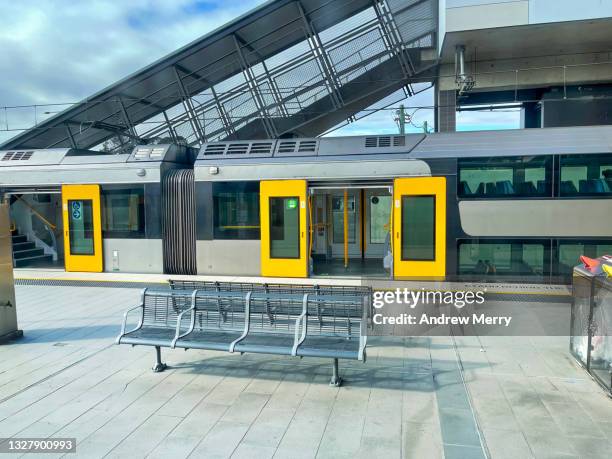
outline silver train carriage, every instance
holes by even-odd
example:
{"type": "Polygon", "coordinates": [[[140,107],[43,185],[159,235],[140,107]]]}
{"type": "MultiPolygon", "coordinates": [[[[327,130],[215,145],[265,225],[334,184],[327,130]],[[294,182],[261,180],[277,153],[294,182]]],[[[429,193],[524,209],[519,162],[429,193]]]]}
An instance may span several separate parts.
{"type": "MultiPolygon", "coordinates": [[[[0,167],[0,186],[10,198],[18,237],[31,230],[19,215],[24,200],[38,190],[60,192],[68,185],[101,185],[102,267],[105,271],[119,271],[279,277],[304,277],[323,276],[438,279],[452,280],[557,282],[566,281],[580,254],[594,257],[612,252],[612,126],[444,133],[214,142],[203,145],[193,163],[186,151],[183,160],[136,161],[135,152],[162,147],[138,147],[125,159],[74,153],[54,163],[41,159],[41,165],[0,167]],[[141,195],[124,193],[115,201],[112,194],[135,184],[144,185],[144,236],[137,236],[134,207],[141,195]],[[125,238],[134,229],[134,238],[125,238]],[[89,171],[82,176],[73,171],[89,171]]],[[[65,220],[70,218],[71,195],[62,198],[65,220]]],[[[78,234],[69,227],[64,239],[68,245],[78,234]]],[[[31,156],[51,158],[50,151],[34,151],[31,156]]],[[[65,269],[75,268],[65,260],[65,269]]]]}
{"type": "MultiPolygon", "coordinates": [[[[184,229],[173,219],[177,214],[174,208],[192,205],[189,214],[194,213],[193,188],[182,189],[183,176],[188,175],[188,182],[192,184],[192,167],[194,152],[188,148],[171,145],[136,146],[130,154],[111,155],[93,151],[73,149],[21,150],[0,152],[0,198],[10,202],[11,229],[13,234],[14,267],[60,268],[65,270],[90,272],[115,271],[148,273],[175,272],[195,273],[195,256],[188,257],[179,265],[173,255],[181,252],[176,241],[185,239],[181,233],[184,229]],[[173,208],[170,213],[163,208],[173,208]],[[180,198],[178,204],[173,201],[180,198]]],[[[194,244],[187,251],[194,253],[194,244]]]]}

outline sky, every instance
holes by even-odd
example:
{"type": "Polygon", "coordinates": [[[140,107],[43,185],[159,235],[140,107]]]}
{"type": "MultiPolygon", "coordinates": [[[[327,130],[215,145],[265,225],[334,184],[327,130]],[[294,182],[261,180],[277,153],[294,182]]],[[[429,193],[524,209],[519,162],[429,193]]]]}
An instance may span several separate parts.
{"type": "MultiPolygon", "coordinates": [[[[81,100],[220,26],[263,2],[258,0],[92,0],[77,2],[70,0],[28,0],[18,1],[0,0],[0,49],[2,54],[0,69],[0,142],[19,133],[18,129],[27,128],[81,100]],[[25,107],[35,104],[59,104],[35,108],[25,107]]],[[[494,129],[519,127],[516,113],[458,113],[458,129],[494,129]]],[[[397,132],[393,111],[381,111],[334,132],[334,135],[382,134],[397,132]]],[[[416,106],[431,106],[433,102],[432,90],[403,101],[410,115],[416,106]]],[[[433,127],[433,112],[429,110],[417,110],[412,119],[414,125],[409,125],[407,131],[421,131],[424,119],[433,127]]]]}

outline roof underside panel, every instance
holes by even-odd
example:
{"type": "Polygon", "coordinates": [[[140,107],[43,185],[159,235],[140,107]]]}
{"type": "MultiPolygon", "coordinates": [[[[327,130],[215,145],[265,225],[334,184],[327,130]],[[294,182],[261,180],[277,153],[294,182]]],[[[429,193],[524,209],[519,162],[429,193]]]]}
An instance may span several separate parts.
{"type": "Polygon", "coordinates": [[[271,1],[200,39],[6,142],[1,148],[40,148],[63,147],[91,148],[120,151],[135,143],[169,141],[194,145],[225,139],[272,138],[290,134],[316,136],[345,121],[349,122],[366,107],[401,90],[407,94],[411,92],[410,84],[414,78],[427,78],[431,63],[420,61],[421,48],[434,48],[436,44],[437,2],[433,0],[276,0],[271,1]]]}

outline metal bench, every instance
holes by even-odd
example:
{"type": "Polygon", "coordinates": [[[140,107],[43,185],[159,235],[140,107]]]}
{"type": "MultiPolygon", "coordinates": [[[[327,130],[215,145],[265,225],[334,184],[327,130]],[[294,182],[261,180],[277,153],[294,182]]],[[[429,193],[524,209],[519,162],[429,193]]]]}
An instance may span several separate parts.
{"type": "Polygon", "coordinates": [[[295,291],[295,286],[274,286],[258,284],[198,283],[200,288],[189,290],[193,285],[183,285],[164,290],[144,289],[140,304],[126,311],[117,344],[146,345],[156,347],[155,371],[162,371],[167,367],[161,360],[161,347],[272,354],[302,357],[333,358],[332,384],[338,386],[341,382],[338,372],[338,359],[349,359],[365,361],[371,290],[367,288],[350,289],[346,288],[302,286],[302,290],[295,291]],[[137,327],[126,331],[128,317],[137,311],[140,315],[137,327]]]}

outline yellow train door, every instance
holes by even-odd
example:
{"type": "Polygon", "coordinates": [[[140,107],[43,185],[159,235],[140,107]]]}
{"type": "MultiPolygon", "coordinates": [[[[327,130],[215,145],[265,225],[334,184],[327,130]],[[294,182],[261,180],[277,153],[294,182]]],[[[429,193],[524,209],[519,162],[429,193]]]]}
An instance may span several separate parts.
{"type": "Polygon", "coordinates": [[[308,277],[307,242],[307,184],[305,180],[276,180],[274,181],[261,181],[260,186],[261,252],[261,276],[280,277],[308,277]]]}
{"type": "Polygon", "coordinates": [[[393,244],[394,278],[443,278],[446,273],[446,177],[416,177],[414,178],[402,178],[394,180],[393,203],[393,244]]]}
{"type": "Polygon", "coordinates": [[[100,190],[99,185],[63,185],[62,190],[62,196],[64,236],[65,270],[71,272],[103,272],[100,196],[100,190]]]}

